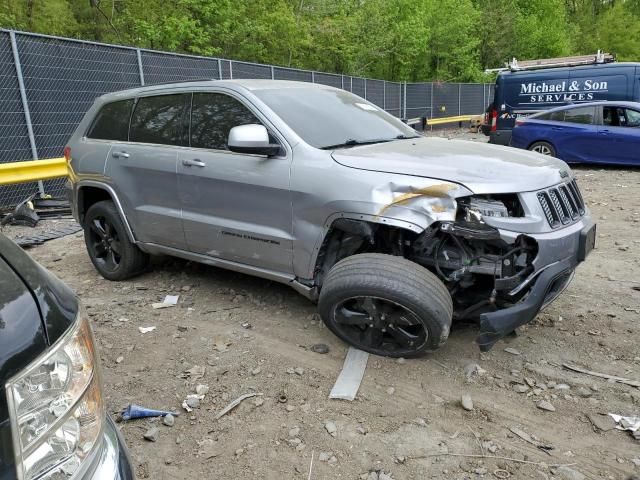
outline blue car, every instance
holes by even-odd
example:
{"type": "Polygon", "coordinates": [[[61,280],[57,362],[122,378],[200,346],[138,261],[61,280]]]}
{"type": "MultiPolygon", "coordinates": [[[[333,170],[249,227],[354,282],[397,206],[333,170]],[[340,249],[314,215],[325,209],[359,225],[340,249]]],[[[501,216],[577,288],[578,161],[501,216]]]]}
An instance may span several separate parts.
{"type": "Polygon", "coordinates": [[[517,120],[513,131],[510,145],[517,148],[526,149],[559,158],[569,163],[584,163],[630,165],[640,166],[640,102],[596,102],[559,107],[517,120]]]}

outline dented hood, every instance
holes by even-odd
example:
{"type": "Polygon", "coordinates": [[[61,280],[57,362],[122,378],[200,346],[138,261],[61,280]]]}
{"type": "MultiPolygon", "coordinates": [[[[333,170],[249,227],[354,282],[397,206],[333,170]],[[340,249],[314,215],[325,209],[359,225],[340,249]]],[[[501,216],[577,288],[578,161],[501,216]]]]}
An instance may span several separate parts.
{"type": "Polygon", "coordinates": [[[570,172],[569,168],[563,161],[524,150],[475,142],[423,137],[409,140],[402,140],[335,150],[332,154],[335,161],[344,166],[358,169],[424,177],[449,181],[463,185],[476,194],[525,192],[538,190],[560,183],[563,179],[560,172],[570,172]]]}

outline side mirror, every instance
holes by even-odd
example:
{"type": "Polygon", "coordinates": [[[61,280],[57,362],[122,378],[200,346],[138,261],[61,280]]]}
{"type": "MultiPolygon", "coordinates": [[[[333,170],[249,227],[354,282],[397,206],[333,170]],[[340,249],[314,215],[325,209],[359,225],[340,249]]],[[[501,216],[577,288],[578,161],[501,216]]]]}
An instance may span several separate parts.
{"type": "Polygon", "coordinates": [[[255,124],[248,124],[234,127],[230,130],[227,145],[229,150],[233,152],[249,154],[272,156],[277,155],[280,151],[280,145],[270,143],[268,131],[263,125],[255,124]]]}

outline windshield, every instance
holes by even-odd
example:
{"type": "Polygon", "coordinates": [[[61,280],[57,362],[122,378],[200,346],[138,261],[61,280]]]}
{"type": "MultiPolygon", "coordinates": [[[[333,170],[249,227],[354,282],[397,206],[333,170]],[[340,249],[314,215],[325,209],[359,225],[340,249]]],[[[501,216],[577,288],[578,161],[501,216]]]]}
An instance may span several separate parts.
{"type": "Polygon", "coordinates": [[[378,107],[355,95],[346,91],[320,88],[288,88],[284,89],[275,89],[257,90],[253,92],[278,115],[307,143],[317,148],[334,148],[358,145],[364,143],[375,143],[394,140],[400,138],[412,138],[417,136],[415,131],[378,107]]]}

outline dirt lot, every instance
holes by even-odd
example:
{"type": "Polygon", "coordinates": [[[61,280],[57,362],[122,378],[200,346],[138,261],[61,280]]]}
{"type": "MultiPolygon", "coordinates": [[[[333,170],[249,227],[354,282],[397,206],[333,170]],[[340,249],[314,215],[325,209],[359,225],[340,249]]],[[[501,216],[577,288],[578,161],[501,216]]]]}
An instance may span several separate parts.
{"type": "MultiPolygon", "coordinates": [[[[283,285],[235,273],[170,258],[156,258],[149,272],[129,282],[113,283],[100,278],[88,259],[80,233],[29,250],[30,254],[75,289],[91,318],[101,355],[108,411],[117,412],[130,403],[182,412],[172,428],[157,420],[137,420],[120,424],[128,443],[139,478],[166,479],[206,478],[227,479],[377,479],[387,478],[402,479],[534,478],[539,479],[623,479],[640,471],[640,443],[624,431],[598,431],[588,418],[603,421],[600,413],[640,414],[640,389],[563,369],[566,363],[640,381],[639,315],[640,309],[640,170],[575,168],[580,186],[599,225],[598,245],[563,296],[514,337],[498,343],[492,351],[481,354],[473,342],[476,325],[456,325],[445,348],[422,359],[401,361],[370,356],[362,387],[354,403],[328,399],[329,392],[341,368],[347,348],[317,321],[314,305],[283,285]],[[199,407],[187,414],[180,405],[199,383],[210,387],[199,407]],[[246,393],[259,393],[219,420],[214,418],[229,402],[246,393]],[[158,310],[150,306],[170,294],[180,295],[178,306],[158,310]],[[156,443],[143,439],[143,434],[154,425],[160,429],[156,443]],[[462,394],[471,395],[474,410],[466,412],[460,404],[462,394]],[[320,343],[328,345],[329,354],[316,354],[307,347],[320,343]],[[542,399],[552,404],[556,411],[545,411],[536,406],[542,399]],[[324,427],[330,421],[338,428],[335,438],[324,427]],[[530,444],[509,429],[532,435],[530,444]],[[142,335],[137,327],[158,327],[142,335]],[[554,447],[548,453],[532,443],[554,447]]],[[[25,229],[5,228],[4,233],[14,237],[25,229]]]]}

